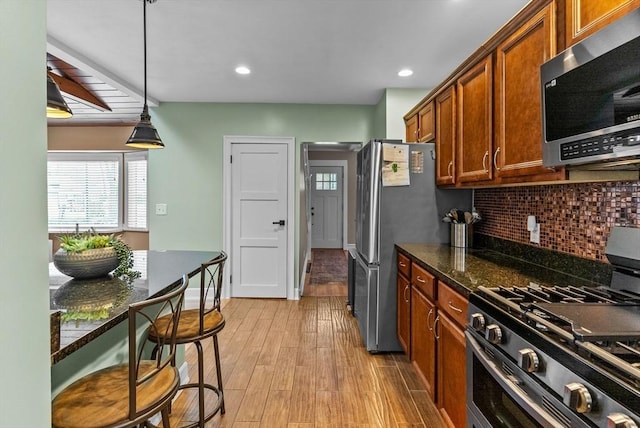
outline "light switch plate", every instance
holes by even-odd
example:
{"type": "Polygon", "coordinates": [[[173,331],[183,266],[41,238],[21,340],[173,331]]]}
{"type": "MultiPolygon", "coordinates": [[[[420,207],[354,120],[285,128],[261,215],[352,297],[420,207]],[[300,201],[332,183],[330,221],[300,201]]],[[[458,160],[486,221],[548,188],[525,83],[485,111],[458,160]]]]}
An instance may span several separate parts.
{"type": "Polygon", "coordinates": [[[162,216],[163,215],[167,215],[167,204],[165,203],[158,203],[157,205],[156,203],[155,209],[156,215],[162,216]]]}

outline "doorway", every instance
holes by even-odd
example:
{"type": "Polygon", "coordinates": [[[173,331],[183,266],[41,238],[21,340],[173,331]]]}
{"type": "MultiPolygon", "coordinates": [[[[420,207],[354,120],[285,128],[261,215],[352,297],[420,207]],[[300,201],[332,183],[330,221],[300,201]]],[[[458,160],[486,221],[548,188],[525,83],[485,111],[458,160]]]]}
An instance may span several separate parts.
{"type": "Polygon", "coordinates": [[[224,163],[223,177],[224,181],[223,243],[229,254],[225,275],[224,295],[230,297],[251,297],[294,298],[293,268],[294,264],[294,225],[293,178],[295,145],[293,138],[281,137],[244,137],[224,136],[224,158],[229,160],[224,163]]]}
{"type": "Polygon", "coordinates": [[[336,160],[332,161],[316,161],[310,161],[310,179],[311,185],[309,190],[311,226],[311,248],[338,248],[345,249],[344,240],[346,233],[343,226],[347,217],[346,209],[347,205],[346,201],[347,191],[344,178],[347,167],[347,161],[336,160]]]}
{"type": "Polygon", "coordinates": [[[347,250],[355,246],[356,176],[357,153],[362,143],[317,142],[319,143],[303,143],[301,153],[305,179],[301,188],[305,203],[300,218],[301,231],[300,238],[301,260],[304,260],[302,274],[300,281],[300,295],[335,296],[346,296],[346,272],[343,278],[339,276],[339,271],[347,272],[347,250]],[[328,186],[327,194],[332,193],[331,189],[341,187],[343,191],[341,196],[332,195],[324,198],[319,203],[317,192],[313,189],[319,185],[312,175],[323,173],[320,181],[323,191],[328,186]],[[342,223],[332,223],[328,225],[315,219],[320,208],[322,204],[323,217],[339,217],[342,223]],[[334,178],[331,174],[338,174],[342,170],[342,186],[338,183],[339,175],[334,178]],[[320,232],[332,239],[318,239],[320,232]],[[343,237],[341,243],[330,234],[343,237]],[[328,168],[339,168],[333,171],[328,168]],[[302,227],[306,224],[306,230],[302,227]],[[328,204],[331,209],[327,210],[328,204]],[[329,174],[328,178],[324,174],[329,174]]]}

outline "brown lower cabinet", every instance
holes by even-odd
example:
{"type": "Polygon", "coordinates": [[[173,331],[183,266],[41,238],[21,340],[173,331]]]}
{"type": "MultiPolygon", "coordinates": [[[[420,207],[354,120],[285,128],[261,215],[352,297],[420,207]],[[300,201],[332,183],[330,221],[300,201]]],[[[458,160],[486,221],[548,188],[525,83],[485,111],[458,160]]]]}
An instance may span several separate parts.
{"type": "MultiPolygon", "coordinates": [[[[415,369],[446,423],[451,427],[466,428],[466,361],[464,327],[466,321],[468,300],[444,283],[436,280],[434,276],[421,266],[411,262],[410,300],[410,346],[407,352],[415,369]]],[[[406,278],[398,274],[398,290],[403,285],[406,278]]],[[[407,316],[399,313],[399,322],[407,316]]]]}
{"type": "Polygon", "coordinates": [[[410,299],[410,285],[409,280],[402,275],[397,275],[397,333],[399,341],[406,354],[409,355],[410,349],[410,299]]]}
{"type": "Polygon", "coordinates": [[[436,306],[416,288],[412,288],[411,305],[411,360],[413,365],[431,397],[435,402],[436,396],[436,339],[433,333],[433,325],[435,318],[436,306]]]}
{"type": "Polygon", "coordinates": [[[440,310],[436,330],[438,336],[437,343],[438,389],[437,406],[446,423],[451,426],[460,427],[466,427],[466,380],[465,376],[466,372],[465,343],[464,331],[440,310]]]}

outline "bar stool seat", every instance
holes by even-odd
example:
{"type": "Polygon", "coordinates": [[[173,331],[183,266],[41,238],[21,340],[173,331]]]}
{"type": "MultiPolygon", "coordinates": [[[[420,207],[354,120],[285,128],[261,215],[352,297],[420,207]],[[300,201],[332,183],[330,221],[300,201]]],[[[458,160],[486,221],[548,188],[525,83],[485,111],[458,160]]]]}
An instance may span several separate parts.
{"type": "MultiPolygon", "coordinates": [[[[57,396],[54,402],[54,426],[61,427],[80,427],[91,428],[116,426],[129,418],[129,397],[127,393],[129,381],[129,367],[127,363],[119,366],[110,367],[90,374],[68,387],[64,392],[57,396]],[[59,409],[64,409],[63,414],[59,409]]],[[[170,365],[163,368],[157,376],[138,390],[136,407],[141,411],[149,411],[153,414],[159,411],[152,411],[162,403],[166,403],[175,395],[179,381],[179,374],[170,365]]],[[[139,370],[141,374],[148,373],[156,367],[155,361],[143,361],[139,370]]]]}
{"type": "MultiPolygon", "coordinates": [[[[200,311],[197,309],[183,309],[180,319],[176,335],[176,340],[180,343],[191,343],[196,337],[205,338],[220,331],[224,325],[224,319],[221,313],[217,311],[213,311],[205,314],[204,319],[203,331],[200,335],[200,311]]],[[[168,323],[168,318],[161,318],[156,322],[160,325],[168,323]]]]}
{"type": "MultiPolygon", "coordinates": [[[[219,412],[225,414],[223,387],[217,334],[225,327],[225,320],[220,311],[220,299],[224,264],[228,256],[222,251],[219,256],[201,265],[200,276],[200,296],[198,309],[186,309],[182,311],[176,333],[176,344],[183,344],[193,343],[196,348],[198,356],[198,381],[180,385],[178,389],[194,388],[198,389],[198,403],[199,417],[197,421],[182,428],[202,427],[219,412]],[[213,339],[214,355],[217,379],[217,386],[204,381],[204,357],[202,341],[211,337],[213,339]],[[205,389],[212,391],[218,398],[205,415],[205,389]]],[[[170,317],[161,317],[156,322],[159,332],[170,330],[169,325],[171,321],[170,317]]],[[[150,341],[165,339],[150,334],[150,341]]]]}
{"type": "Polygon", "coordinates": [[[86,428],[115,427],[128,428],[143,424],[146,426],[149,419],[158,413],[162,415],[163,427],[169,427],[169,407],[178,390],[180,379],[179,373],[174,364],[176,347],[176,325],[180,316],[185,290],[188,285],[188,277],[184,275],[182,281],[182,285],[175,290],[159,297],[131,304],[128,311],[128,323],[129,343],[128,362],[104,368],[84,376],[69,385],[52,400],[52,426],[58,428],[86,428]],[[147,342],[152,331],[155,337],[160,335],[166,338],[158,342],[147,342]],[[147,324],[146,334],[138,336],[143,323],[147,324]],[[158,346],[161,351],[149,359],[148,355],[158,346]],[[162,325],[155,322],[161,317],[169,321],[162,325]]]}

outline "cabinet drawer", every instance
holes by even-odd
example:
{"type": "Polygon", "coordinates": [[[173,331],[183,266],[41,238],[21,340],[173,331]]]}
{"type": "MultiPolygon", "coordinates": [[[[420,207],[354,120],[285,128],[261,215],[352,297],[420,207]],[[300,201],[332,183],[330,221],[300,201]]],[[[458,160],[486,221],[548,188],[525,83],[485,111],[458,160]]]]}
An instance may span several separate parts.
{"type": "Polygon", "coordinates": [[[467,322],[467,318],[468,300],[463,296],[456,292],[444,283],[438,282],[438,304],[439,308],[452,318],[463,329],[467,322]]]}
{"type": "Polygon", "coordinates": [[[411,274],[411,284],[418,289],[427,297],[431,300],[435,302],[435,277],[423,268],[420,266],[414,263],[412,267],[411,274]]]}
{"type": "Polygon", "coordinates": [[[397,256],[397,268],[398,272],[405,276],[405,278],[410,278],[411,264],[410,259],[406,256],[404,254],[398,253],[397,256]]]}

